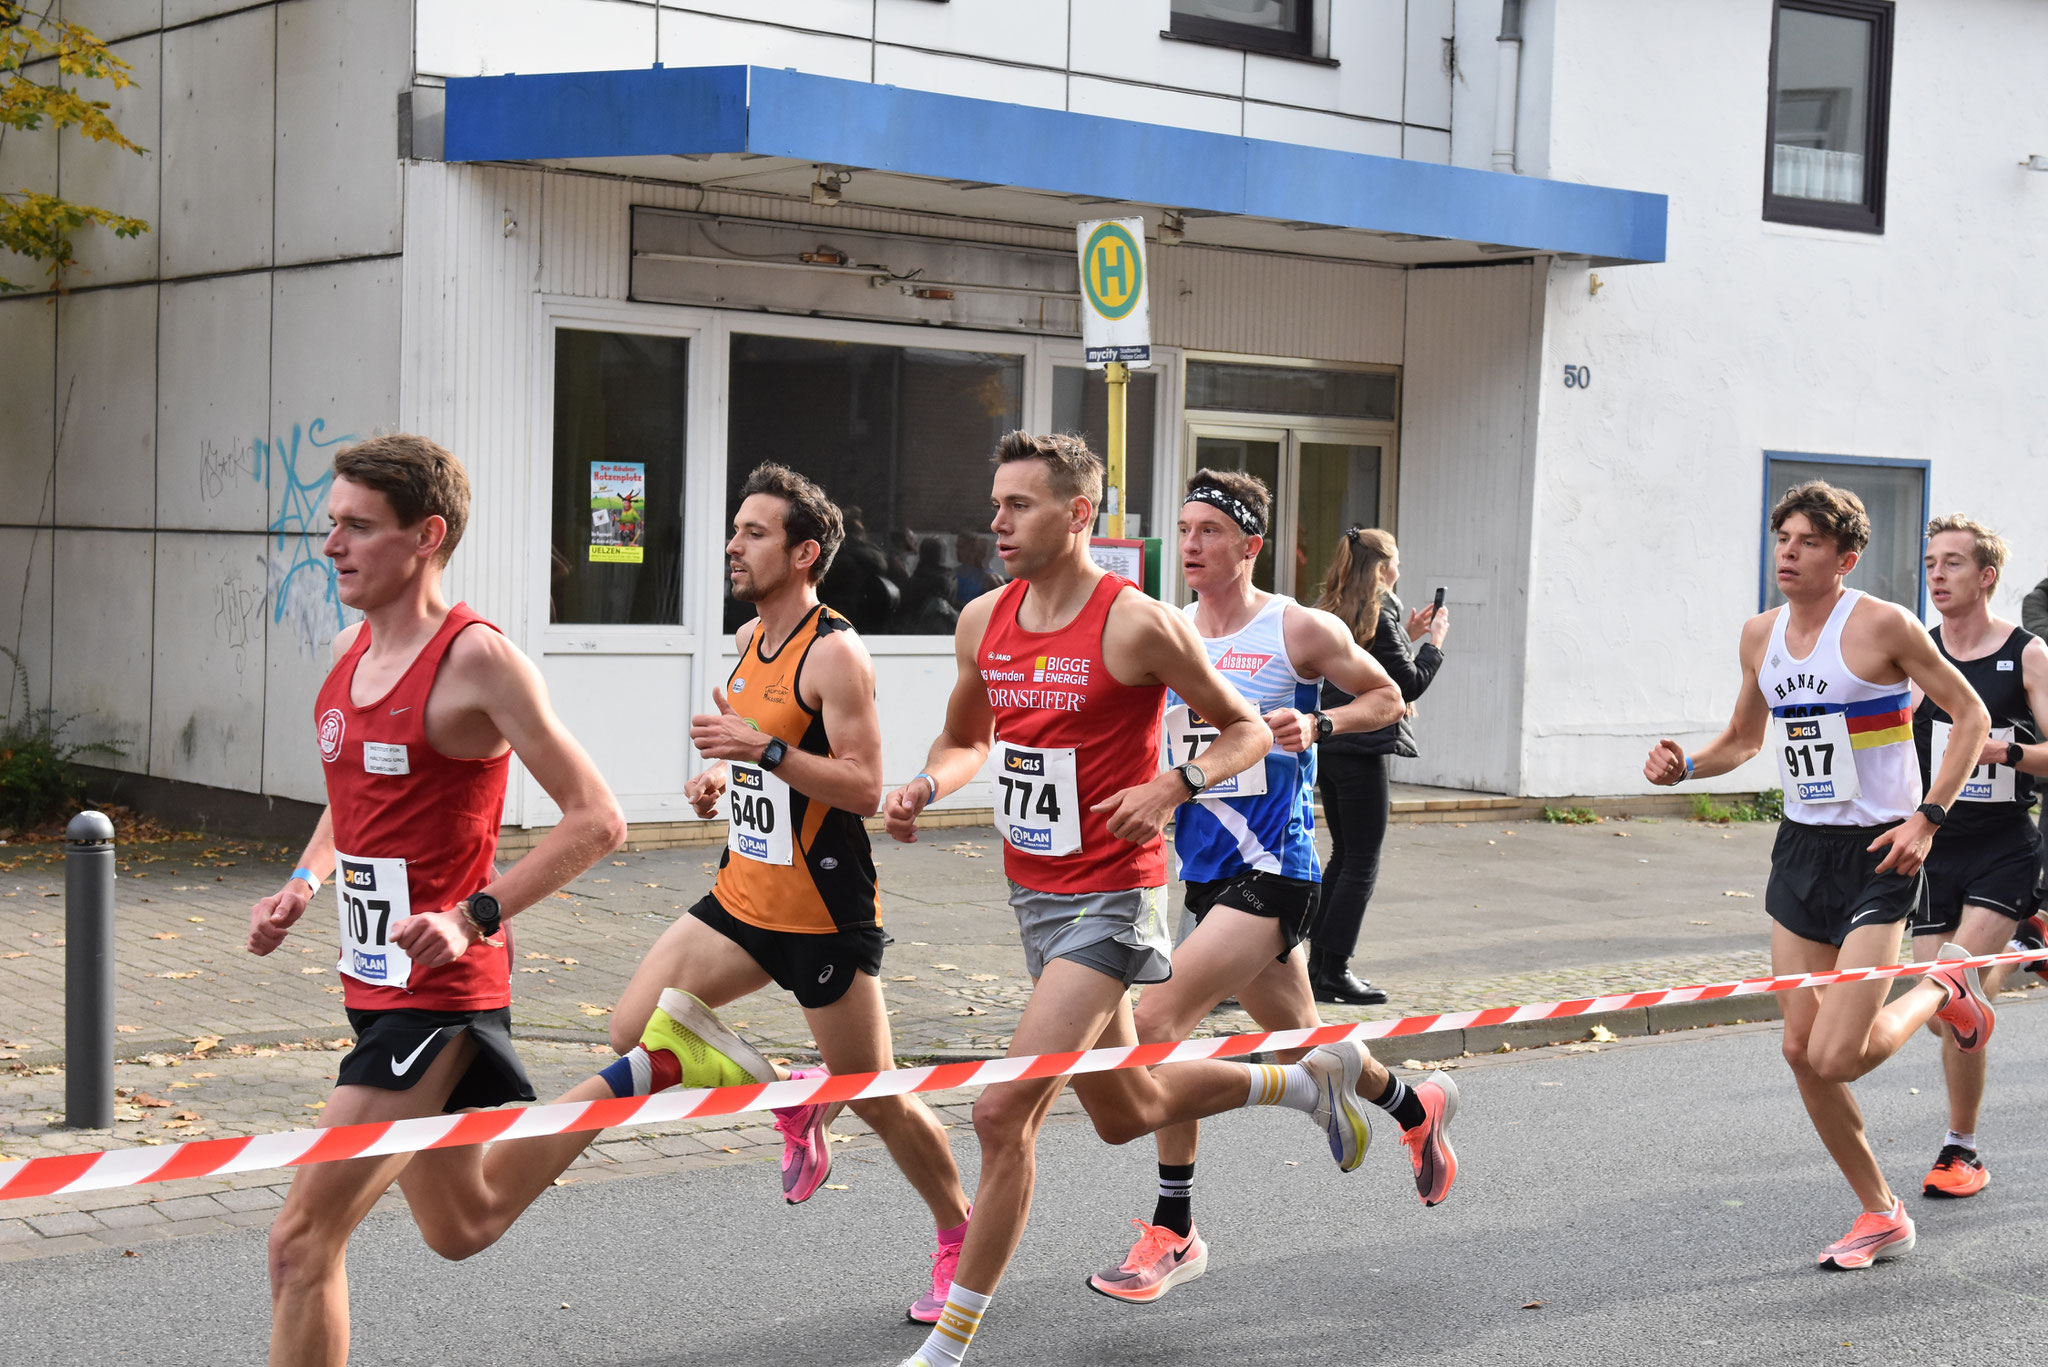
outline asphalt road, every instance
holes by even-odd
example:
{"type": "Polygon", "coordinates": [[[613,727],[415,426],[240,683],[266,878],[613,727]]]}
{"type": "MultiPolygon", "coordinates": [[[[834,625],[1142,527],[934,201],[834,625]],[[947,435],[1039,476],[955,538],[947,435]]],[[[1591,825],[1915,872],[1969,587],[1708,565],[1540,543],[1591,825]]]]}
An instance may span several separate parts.
{"type": "MultiPolygon", "coordinates": [[[[2011,1002],[1994,1047],[1994,1104],[1983,1131],[1994,1184],[1974,1201],[1934,1204],[1916,1194],[1944,1127],[1936,1053],[1925,1037],[1859,1087],[1878,1149],[1920,1226],[1917,1252],[1864,1274],[1821,1273],[1812,1258],[1853,1219],[1856,1205],[1809,1131],[1768,1025],[1467,1060],[1458,1071],[1466,1103],[1454,1134],[1464,1169],[1451,1201],[1432,1211],[1418,1206],[1394,1132],[1384,1127],[1359,1173],[1338,1175],[1317,1132],[1289,1111],[1234,1116],[1207,1128],[1195,1208],[1212,1249],[1209,1275],[1150,1308],[1123,1307],[1085,1291],[1082,1275],[1123,1252],[1129,1215],[1149,1213],[1150,1146],[1106,1149],[1082,1123],[1055,1123],[1043,1139],[1037,1217],[968,1360],[970,1364],[1359,1364],[1864,1363],[1900,1366],[2023,1359],[2037,1339],[2048,1265],[2048,1145],[2036,1120],[2048,1105],[2048,1009],[2011,1002]]],[[[497,1250],[455,1267],[421,1247],[403,1213],[373,1215],[351,1251],[356,1362],[367,1364],[603,1364],[608,1367],[892,1366],[921,1340],[899,1311],[916,1289],[929,1237],[920,1209],[879,1151],[847,1151],[835,1178],[850,1188],[786,1209],[767,1163],[560,1188],[497,1250]]],[[[21,1364],[260,1363],[268,1330],[261,1229],[249,1232],[0,1265],[1,1359],[21,1364]]]]}

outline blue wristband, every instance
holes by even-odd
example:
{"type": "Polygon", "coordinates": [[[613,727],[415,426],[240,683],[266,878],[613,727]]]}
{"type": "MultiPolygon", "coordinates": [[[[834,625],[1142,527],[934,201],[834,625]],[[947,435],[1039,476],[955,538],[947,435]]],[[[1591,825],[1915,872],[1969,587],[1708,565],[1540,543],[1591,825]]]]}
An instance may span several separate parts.
{"type": "Polygon", "coordinates": [[[306,868],[302,866],[294,870],[288,881],[294,879],[304,881],[311,890],[311,895],[317,895],[321,887],[321,881],[306,868]]]}
{"type": "Polygon", "coordinates": [[[1686,771],[1685,778],[1690,779],[1694,777],[1694,759],[1689,755],[1685,759],[1686,771]]]}
{"type": "Polygon", "coordinates": [[[927,772],[921,771],[912,777],[925,779],[931,792],[927,802],[937,801],[939,794],[939,786],[934,777],[927,772]]]}

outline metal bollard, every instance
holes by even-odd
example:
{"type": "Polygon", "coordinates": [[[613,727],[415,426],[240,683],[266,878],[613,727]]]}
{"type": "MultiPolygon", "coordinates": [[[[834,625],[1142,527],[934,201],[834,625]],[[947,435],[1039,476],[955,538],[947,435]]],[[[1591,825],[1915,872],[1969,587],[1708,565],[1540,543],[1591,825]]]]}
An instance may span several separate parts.
{"type": "Polygon", "coordinates": [[[114,825],[103,812],[81,812],[67,826],[66,869],[66,934],[65,1003],[66,1126],[74,1128],[111,1129],[114,1109],[113,1076],[115,1025],[114,881],[115,871],[114,825]]]}

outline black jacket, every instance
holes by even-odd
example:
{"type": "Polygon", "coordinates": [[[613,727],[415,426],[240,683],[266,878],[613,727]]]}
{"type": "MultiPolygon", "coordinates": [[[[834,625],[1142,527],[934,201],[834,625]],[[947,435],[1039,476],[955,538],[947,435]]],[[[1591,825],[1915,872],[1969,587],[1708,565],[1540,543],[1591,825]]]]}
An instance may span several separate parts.
{"type": "MultiPolygon", "coordinates": [[[[1426,638],[1418,648],[1411,643],[1405,628],[1406,609],[1391,591],[1382,597],[1380,621],[1368,650],[1398,686],[1404,701],[1414,701],[1426,691],[1445,659],[1442,651],[1426,638]]],[[[1334,755],[1395,755],[1415,758],[1418,754],[1410,720],[1405,716],[1375,732],[1339,734],[1320,744],[1322,753],[1334,755]]],[[[1354,701],[1352,696],[1325,680],[1321,692],[1321,709],[1327,711],[1354,701]]]]}
{"type": "Polygon", "coordinates": [[[2028,631],[2037,636],[2048,638],[2048,578],[2044,578],[2034,589],[2025,596],[2022,606],[2022,626],[2028,631]]]}

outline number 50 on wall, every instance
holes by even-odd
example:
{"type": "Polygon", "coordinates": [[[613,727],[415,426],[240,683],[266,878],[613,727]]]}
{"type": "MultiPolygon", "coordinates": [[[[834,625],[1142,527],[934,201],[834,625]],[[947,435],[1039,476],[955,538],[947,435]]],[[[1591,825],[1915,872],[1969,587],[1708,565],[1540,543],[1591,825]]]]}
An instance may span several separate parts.
{"type": "Polygon", "coordinates": [[[1567,388],[1589,389],[1592,384],[1592,372],[1590,366],[1567,364],[1564,368],[1564,383],[1567,388]]]}

